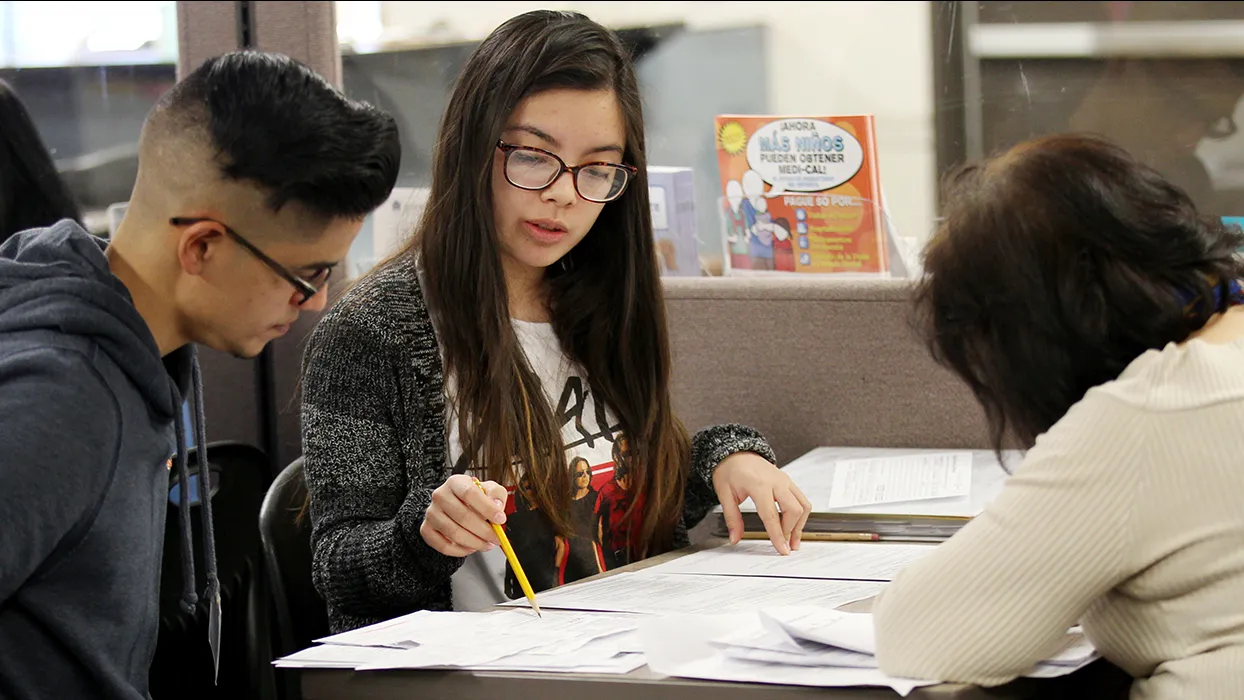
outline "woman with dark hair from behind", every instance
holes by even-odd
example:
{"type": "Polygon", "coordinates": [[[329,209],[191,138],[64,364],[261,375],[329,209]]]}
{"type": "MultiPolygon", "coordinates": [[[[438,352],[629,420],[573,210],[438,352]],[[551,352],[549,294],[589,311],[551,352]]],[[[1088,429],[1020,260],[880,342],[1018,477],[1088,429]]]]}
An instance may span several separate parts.
{"type": "Polygon", "coordinates": [[[0,79],[0,245],[15,233],[29,229],[50,226],[62,219],[69,218],[81,223],[81,215],[70,193],[56,170],[51,157],[38,133],[26,107],[8,83],[0,79]]]}
{"type": "Polygon", "coordinates": [[[1029,451],[994,503],[953,538],[901,573],[881,594],[874,608],[879,666],[891,675],[998,685],[1027,672],[1054,651],[1069,627],[1078,623],[1103,656],[1135,678],[1131,698],[1244,698],[1244,396],[1244,310],[1240,284],[1242,234],[1198,214],[1188,196],[1122,150],[1095,137],[1053,136],[1018,146],[985,164],[965,167],[951,179],[944,220],[925,253],[925,273],[915,296],[934,356],[968,383],[986,412],[995,449],[1010,441],[1029,451]]]}

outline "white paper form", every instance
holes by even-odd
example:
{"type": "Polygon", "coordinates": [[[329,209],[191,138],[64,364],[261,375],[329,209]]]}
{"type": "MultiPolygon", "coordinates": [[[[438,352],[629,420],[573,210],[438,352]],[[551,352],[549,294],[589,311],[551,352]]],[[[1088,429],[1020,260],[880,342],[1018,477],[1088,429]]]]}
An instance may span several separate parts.
{"type": "Polygon", "coordinates": [[[650,573],[784,577],[812,579],[841,579],[871,581],[890,581],[902,568],[934,551],[935,545],[884,543],[802,543],[801,548],[785,556],[778,554],[769,542],[748,540],[734,545],[726,545],[693,553],[647,569],[650,573]]]}
{"type": "Polygon", "coordinates": [[[819,687],[878,686],[891,688],[905,697],[916,687],[935,684],[935,682],[890,677],[875,668],[817,667],[797,666],[729,658],[712,644],[712,640],[736,630],[755,624],[756,614],[666,616],[643,618],[639,627],[649,667],[654,672],[668,676],[751,683],[799,685],[819,687]]]}
{"type": "MultiPolygon", "coordinates": [[[[927,455],[947,451],[912,448],[819,447],[806,453],[781,469],[794,481],[813,503],[814,512],[833,512],[902,515],[924,515],[969,518],[976,516],[995,498],[1005,484],[1008,474],[993,452],[986,450],[972,450],[972,484],[969,496],[832,509],[828,506],[837,464],[850,460],[927,455]]],[[[1014,471],[1022,462],[1023,454],[1016,450],[1006,450],[1003,455],[1006,467],[1014,471]]],[[[742,511],[755,511],[755,506],[749,497],[739,506],[742,511]]],[[[715,510],[720,513],[720,505],[715,510]]]]}
{"type": "Polygon", "coordinates": [[[277,660],[272,663],[279,668],[318,668],[353,669],[359,666],[389,660],[395,657],[400,659],[404,650],[380,647],[333,645],[317,645],[277,660]]]}
{"type": "MultiPolygon", "coordinates": [[[[871,581],[844,581],[651,573],[647,571],[625,573],[540,593],[539,603],[542,609],[567,609],[657,614],[703,614],[753,611],[776,605],[810,604],[831,608],[877,595],[884,583],[871,581]]],[[[524,598],[504,604],[515,606],[530,605],[524,598]]]]}
{"type": "Polygon", "coordinates": [[[725,658],[793,666],[857,668],[874,669],[878,668],[877,660],[873,656],[827,647],[818,651],[790,652],[767,649],[758,649],[751,647],[739,647],[730,646],[721,648],[725,658]]]}
{"type": "Polygon", "coordinates": [[[789,606],[764,610],[760,614],[763,621],[777,626],[796,640],[803,640],[868,655],[875,655],[876,649],[873,616],[869,613],[852,613],[809,606],[789,606]]]}
{"type": "MultiPolygon", "coordinates": [[[[873,615],[869,613],[852,613],[807,606],[790,606],[761,611],[760,617],[771,629],[774,624],[796,641],[800,640],[835,647],[864,655],[875,656],[876,647],[873,615]]],[[[1024,676],[1031,677],[1054,677],[1067,674],[1099,658],[1097,652],[1080,630],[1072,628],[1046,659],[1024,676]]]]}
{"type": "Polygon", "coordinates": [[[467,670],[520,671],[534,671],[557,672],[599,675],[624,675],[644,666],[646,662],[644,655],[636,653],[620,654],[601,663],[569,665],[536,665],[529,663],[520,657],[513,657],[501,660],[497,662],[476,667],[472,667],[467,670]]]}
{"type": "Polygon", "coordinates": [[[935,499],[967,497],[971,491],[973,458],[971,452],[950,452],[842,460],[835,464],[827,508],[833,509],[885,503],[906,502],[935,499]]]}
{"type": "Polygon", "coordinates": [[[273,662],[277,668],[331,668],[361,670],[414,668],[453,668],[479,670],[547,671],[604,674],[625,674],[645,664],[644,656],[633,649],[639,645],[624,633],[591,641],[571,653],[566,653],[553,646],[489,660],[496,653],[487,651],[465,653],[423,648],[403,649],[334,645],[319,645],[273,662]]]}
{"type": "Polygon", "coordinates": [[[448,668],[479,670],[503,670],[602,673],[626,673],[643,665],[642,654],[621,652],[620,635],[613,635],[609,637],[593,639],[568,650],[565,644],[557,642],[494,658],[485,658],[481,652],[456,646],[425,645],[414,649],[402,650],[401,656],[391,655],[377,662],[355,667],[359,671],[374,670],[448,668]]]}
{"type": "Polygon", "coordinates": [[[874,656],[795,639],[784,631],[771,625],[767,626],[758,618],[753,625],[713,640],[712,644],[720,649],[727,658],[802,666],[834,666],[858,668],[877,668],[877,662],[874,656]]]}
{"type": "MultiPolygon", "coordinates": [[[[314,640],[319,644],[364,647],[390,647],[399,649],[413,646],[417,643],[409,639],[411,625],[418,626],[427,615],[426,610],[417,612],[357,629],[314,640]]],[[[462,613],[466,615],[483,615],[487,613],[462,613]]]]}
{"type": "Polygon", "coordinates": [[[577,650],[592,640],[635,629],[635,620],[628,616],[571,612],[536,616],[528,610],[515,610],[482,613],[421,611],[395,620],[328,637],[317,641],[328,644],[377,646],[404,649],[414,652],[403,657],[403,668],[462,663],[479,664],[538,648],[551,649],[553,653],[567,653],[577,650]]]}
{"type": "Polygon", "coordinates": [[[646,664],[641,648],[636,651],[625,651],[624,647],[631,646],[622,641],[622,634],[614,637],[593,640],[572,653],[552,653],[544,649],[537,649],[469,668],[480,670],[547,671],[554,672],[625,674],[646,664]]]}
{"type": "Polygon", "coordinates": [[[905,697],[918,687],[937,685],[937,681],[912,680],[889,676],[876,668],[861,668],[826,666],[795,666],[729,658],[719,655],[693,661],[678,667],[673,675],[682,677],[737,682],[824,687],[841,687],[870,686],[889,687],[901,696],[905,697]]]}

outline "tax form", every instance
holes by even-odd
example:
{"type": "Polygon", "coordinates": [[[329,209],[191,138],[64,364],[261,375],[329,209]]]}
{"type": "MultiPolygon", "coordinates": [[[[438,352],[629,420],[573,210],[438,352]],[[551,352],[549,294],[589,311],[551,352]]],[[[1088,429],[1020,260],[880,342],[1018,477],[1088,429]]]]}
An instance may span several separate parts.
{"type": "MultiPolygon", "coordinates": [[[[744,612],[772,606],[811,604],[831,608],[877,595],[884,583],[871,581],[848,581],[655,573],[646,570],[626,573],[542,592],[539,603],[542,609],[567,609],[656,614],[686,613],[690,614],[744,612]]],[[[528,606],[524,598],[504,604],[508,606],[528,606]]]]}
{"type": "MultiPolygon", "coordinates": [[[[443,649],[484,650],[495,658],[536,648],[553,649],[559,653],[570,653],[594,639],[635,629],[635,621],[630,616],[571,613],[541,618],[526,610],[514,610],[474,613],[421,611],[389,621],[316,640],[320,644],[411,649],[427,646],[443,649]]],[[[472,663],[481,662],[480,654],[471,650],[472,663]]]]}
{"type": "Polygon", "coordinates": [[[934,551],[934,546],[925,544],[812,542],[804,542],[799,550],[785,556],[778,554],[769,541],[746,540],[739,543],[696,552],[647,569],[651,573],[780,577],[812,579],[838,579],[889,582],[902,568],[934,551]]]}
{"type": "Polygon", "coordinates": [[[571,654],[536,649],[496,658],[494,653],[483,650],[446,652],[425,650],[417,648],[407,649],[337,645],[328,644],[315,646],[278,660],[274,664],[277,668],[324,669],[346,668],[359,671],[389,669],[435,668],[453,668],[479,670],[547,671],[604,674],[626,674],[646,664],[642,651],[633,650],[639,645],[623,639],[623,634],[590,641],[571,654]]]}
{"type": "Polygon", "coordinates": [[[968,497],[971,489],[973,468],[973,456],[971,452],[951,452],[947,453],[927,453],[840,460],[834,467],[828,505],[830,509],[845,508],[866,505],[948,498],[968,497]]]}
{"type": "Polygon", "coordinates": [[[320,645],[277,660],[277,667],[302,668],[347,668],[358,670],[449,668],[564,671],[603,673],[626,673],[644,664],[634,632],[637,625],[637,616],[583,612],[552,612],[539,617],[524,609],[479,613],[421,611],[389,621],[320,639],[320,645]]]}

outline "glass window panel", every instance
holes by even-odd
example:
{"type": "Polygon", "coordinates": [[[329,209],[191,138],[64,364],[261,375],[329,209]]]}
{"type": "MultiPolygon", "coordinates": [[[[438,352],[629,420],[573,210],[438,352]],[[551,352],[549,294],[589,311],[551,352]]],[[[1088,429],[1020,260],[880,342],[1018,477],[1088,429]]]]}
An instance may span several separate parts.
{"type": "Polygon", "coordinates": [[[1227,217],[1244,215],[1244,135],[1237,133],[1244,93],[1244,3],[1190,2],[940,2],[935,13],[935,40],[949,59],[938,71],[938,102],[939,174],[965,160],[996,152],[1033,136],[1061,132],[1088,132],[1106,136],[1150,164],[1190,194],[1205,214],[1227,217]]]}
{"type": "Polygon", "coordinates": [[[108,206],[128,200],[137,170],[137,144],[143,120],[160,95],[174,83],[176,74],[177,42],[175,2],[0,2],[0,78],[12,86],[28,109],[43,140],[82,211],[88,229],[106,235],[109,227],[108,206]]]}
{"type": "Polygon", "coordinates": [[[712,202],[721,195],[713,149],[712,116],[729,112],[782,115],[875,114],[882,183],[902,245],[916,251],[936,224],[940,176],[966,159],[981,157],[1033,136],[1068,130],[1100,132],[1122,144],[1188,189],[1207,213],[1244,216],[1244,136],[1236,132],[1244,89],[1244,3],[1202,2],[767,2],[570,2],[539,5],[525,2],[451,3],[338,2],[346,92],[371,100],[398,114],[404,145],[403,186],[426,186],[431,147],[450,86],[474,45],[507,18],[539,6],[578,10],[619,31],[637,46],[636,63],[644,94],[651,164],[694,168],[701,257],[719,255],[723,240],[712,202]]]}

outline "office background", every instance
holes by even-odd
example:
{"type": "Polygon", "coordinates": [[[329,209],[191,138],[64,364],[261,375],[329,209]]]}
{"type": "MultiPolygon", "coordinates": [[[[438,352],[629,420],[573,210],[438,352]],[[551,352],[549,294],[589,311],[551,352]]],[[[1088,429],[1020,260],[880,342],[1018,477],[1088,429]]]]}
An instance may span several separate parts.
{"type": "MultiPolygon", "coordinates": [[[[431,143],[452,81],[473,45],[509,16],[537,7],[577,9],[623,33],[636,59],[644,94],[651,163],[695,168],[700,252],[710,270],[719,268],[721,237],[712,203],[718,188],[711,117],[725,112],[817,115],[876,114],[882,181],[898,233],[917,250],[937,222],[939,177],[955,165],[1041,133],[1072,130],[1105,132],[1186,188],[1209,214],[1244,216],[1244,136],[1236,131],[1244,85],[1244,3],[1200,2],[474,2],[0,2],[0,77],[16,86],[95,231],[107,233],[106,207],[128,198],[136,169],[137,139],[145,112],[181,72],[212,55],[246,45],[287,53],[314,66],[351,95],[391,110],[399,120],[404,148],[401,186],[426,186],[431,143]]],[[[302,341],[316,319],[308,317],[255,361],[205,353],[209,434],[213,440],[236,440],[264,448],[276,470],[300,454],[296,392],[302,341]]]]}

